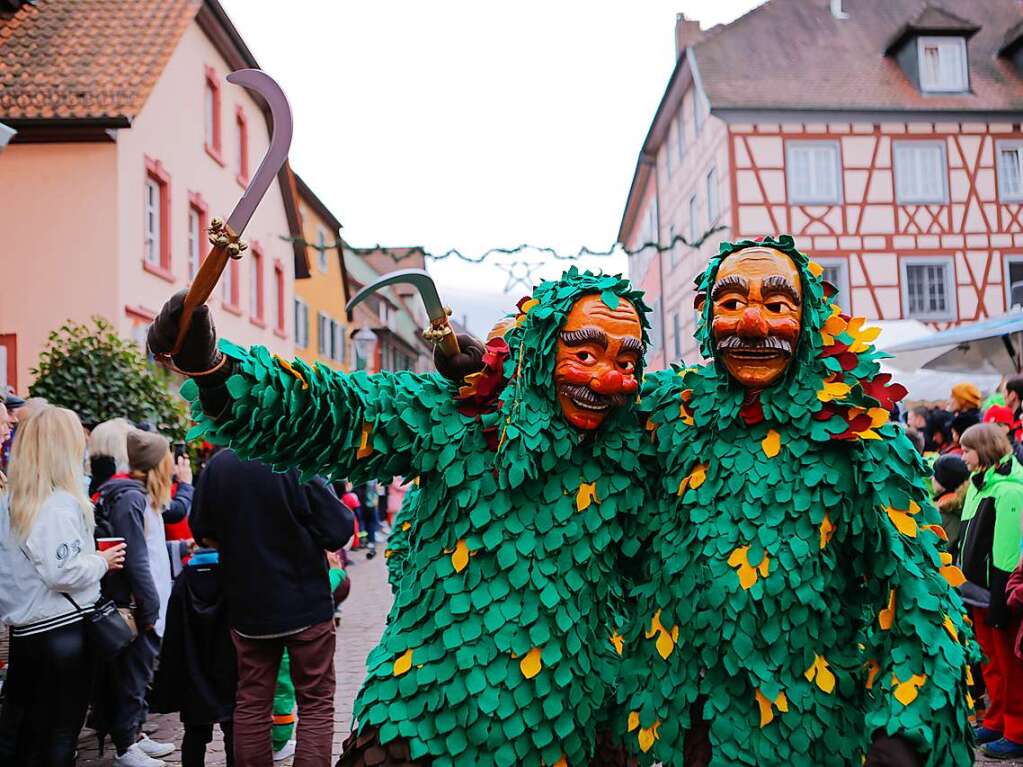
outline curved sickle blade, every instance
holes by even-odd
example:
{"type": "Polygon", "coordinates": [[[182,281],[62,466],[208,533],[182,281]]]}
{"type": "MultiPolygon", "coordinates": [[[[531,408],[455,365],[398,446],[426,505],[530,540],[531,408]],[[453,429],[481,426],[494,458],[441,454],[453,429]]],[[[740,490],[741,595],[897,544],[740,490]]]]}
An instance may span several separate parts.
{"type": "Polygon", "coordinates": [[[226,78],[228,82],[248,88],[260,94],[268,103],[273,119],[272,134],[269,147],[243,195],[227,219],[227,225],[236,236],[240,236],[261,200],[287,158],[292,138],[293,128],[292,114],[285,94],[275,80],[260,69],[244,69],[230,73],[226,78]]]}
{"type": "Polygon", "coordinates": [[[388,273],[377,280],[363,287],[346,305],[346,311],[350,312],[353,308],[374,293],[387,286],[399,283],[405,283],[414,286],[420,294],[428,316],[431,322],[446,321],[447,313],[442,303],[433,278],[423,269],[406,269],[388,273]]]}

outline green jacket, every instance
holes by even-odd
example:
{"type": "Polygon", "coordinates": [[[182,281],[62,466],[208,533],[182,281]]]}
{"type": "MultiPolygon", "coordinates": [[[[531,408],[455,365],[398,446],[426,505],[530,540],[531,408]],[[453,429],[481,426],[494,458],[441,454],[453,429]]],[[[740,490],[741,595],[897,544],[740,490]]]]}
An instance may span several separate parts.
{"type": "Polygon", "coordinates": [[[1023,468],[1010,453],[998,465],[989,468],[982,473],[975,473],[971,478],[962,513],[962,538],[965,543],[969,537],[971,528],[984,500],[990,498],[994,503],[993,540],[991,550],[991,564],[998,569],[1011,572],[1019,564],[1021,545],[1021,512],[1023,508],[1023,468]]]}

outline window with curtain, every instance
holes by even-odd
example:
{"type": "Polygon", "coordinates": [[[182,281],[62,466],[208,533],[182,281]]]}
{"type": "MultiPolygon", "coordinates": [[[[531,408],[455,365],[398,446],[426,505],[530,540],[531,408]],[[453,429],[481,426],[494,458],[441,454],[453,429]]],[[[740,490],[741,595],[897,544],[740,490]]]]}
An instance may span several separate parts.
{"type": "Polygon", "coordinates": [[[832,204],[841,202],[841,175],[839,149],[836,141],[809,141],[807,142],[788,142],[787,147],[787,176],[789,200],[790,204],[832,204]]]}
{"type": "Polygon", "coordinates": [[[894,171],[896,186],[896,198],[898,203],[946,203],[946,167],[944,147],[943,143],[931,141],[894,142],[894,171]]]}

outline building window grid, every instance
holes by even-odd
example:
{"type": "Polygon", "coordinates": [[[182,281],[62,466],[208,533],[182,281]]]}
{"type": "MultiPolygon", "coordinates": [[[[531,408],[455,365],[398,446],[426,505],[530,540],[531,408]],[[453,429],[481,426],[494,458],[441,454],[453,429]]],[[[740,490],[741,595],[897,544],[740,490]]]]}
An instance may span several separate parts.
{"type": "Polygon", "coordinates": [[[295,346],[299,348],[307,348],[309,344],[309,309],[307,304],[297,297],[293,299],[294,322],[295,330],[295,346]]]}
{"type": "Polygon", "coordinates": [[[676,146],[679,163],[680,167],[685,159],[686,152],[685,131],[685,123],[682,111],[680,110],[677,119],[676,146]]]}
{"type": "Polygon", "coordinates": [[[247,118],[243,108],[239,105],[236,109],[237,149],[238,153],[237,160],[237,181],[244,186],[248,184],[249,178],[249,148],[247,124],[247,118]]]}
{"type": "Polygon", "coordinates": [[[202,233],[201,213],[194,206],[189,206],[188,217],[188,276],[190,280],[193,279],[198,271],[201,261],[202,233]]]}
{"type": "Polygon", "coordinates": [[[953,36],[943,37],[923,36],[918,38],[918,46],[920,85],[922,92],[939,93],[959,93],[969,90],[966,38],[953,36]]]}
{"type": "Polygon", "coordinates": [[[279,335],[283,336],[286,332],[285,289],[285,282],[284,269],[280,262],[274,263],[273,311],[275,332],[279,335]]]}
{"type": "Polygon", "coordinates": [[[839,145],[837,141],[801,141],[786,143],[786,172],[789,200],[790,204],[836,204],[842,202],[841,187],[841,166],[839,145]]]}
{"type": "Polygon", "coordinates": [[[263,255],[260,249],[254,245],[251,250],[250,263],[250,318],[257,323],[263,323],[265,319],[264,281],[263,270],[263,255]]]}
{"type": "Polygon", "coordinates": [[[893,143],[894,169],[896,201],[900,204],[943,204],[947,202],[947,168],[945,143],[941,141],[902,141],[893,143]]]}
{"type": "Polygon", "coordinates": [[[317,241],[316,254],[318,268],[321,273],[325,273],[328,271],[327,240],[326,233],[321,229],[317,229],[317,241]]]}
{"type": "Polygon", "coordinates": [[[833,299],[837,303],[847,309],[851,309],[850,304],[844,302],[851,302],[851,295],[849,291],[848,272],[848,264],[844,258],[816,258],[815,260],[823,268],[822,279],[832,284],[837,291],[833,299]]]}
{"type": "Polygon", "coordinates": [[[1000,141],[995,144],[998,158],[997,169],[999,184],[999,197],[1001,201],[1009,201],[1014,202],[1023,201],[1023,141],[1000,141]]]}
{"type": "Polygon", "coordinates": [[[161,219],[161,186],[155,178],[148,176],[145,181],[144,204],[145,208],[144,227],[144,257],[147,262],[156,266],[161,266],[161,253],[162,224],[161,219]]]}
{"type": "Polygon", "coordinates": [[[1005,256],[1004,261],[1005,287],[1005,298],[1007,311],[1023,306],[1023,255],[1014,254],[1005,256]]]}
{"type": "Polygon", "coordinates": [[[204,103],[204,135],[205,149],[219,164],[223,165],[222,154],[221,103],[221,93],[219,77],[214,69],[207,66],[205,70],[204,103]]]}
{"type": "Polygon", "coordinates": [[[953,272],[954,264],[950,257],[938,259],[912,259],[904,261],[902,265],[903,289],[905,305],[905,315],[907,319],[955,320],[955,304],[953,272]]]}

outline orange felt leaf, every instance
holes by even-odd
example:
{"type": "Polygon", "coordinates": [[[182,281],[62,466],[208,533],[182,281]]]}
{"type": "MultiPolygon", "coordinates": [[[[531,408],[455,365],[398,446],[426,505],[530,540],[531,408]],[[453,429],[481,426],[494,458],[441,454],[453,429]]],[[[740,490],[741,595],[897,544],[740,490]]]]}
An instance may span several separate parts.
{"type": "Polygon", "coordinates": [[[958,634],[957,630],[951,619],[948,615],[944,615],[943,625],[946,630],[950,635],[954,641],[959,642],[958,634]]]}
{"type": "Polygon", "coordinates": [[[916,537],[917,531],[917,522],[905,511],[897,510],[891,507],[887,507],[886,512],[894,525],[901,533],[909,537],[916,537]]]}
{"type": "Polygon", "coordinates": [[[945,541],[948,541],[948,537],[947,533],[941,525],[933,524],[924,526],[923,529],[928,530],[934,533],[939,538],[945,541]]]}
{"type": "Polygon", "coordinates": [[[628,719],[628,732],[635,731],[639,727],[640,721],[639,713],[637,711],[629,712],[628,719]]]}
{"type": "Polygon", "coordinates": [[[763,728],[773,720],[774,716],[772,703],[757,689],[755,692],[755,698],[759,708],[760,718],[759,726],[763,728]]]}
{"type": "Polygon", "coordinates": [[[658,737],[657,729],[660,723],[659,720],[650,728],[640,728],[638,735],[638,743],[642,752],[648,752],[658,737]]]}
{"type": "Polygon", "coordinates": [[[926,682],[927,677],[925,675],[915,674],[903,683],[893,676],[894,694],[897,700],[905,706],[907,706],[915,700],[918,695],[919,688],[926,682]]]}
{"type": "Polygon", "coordinates": [[[455,549],[451,556],[451,562],[456,572],[460,572],[467,566],[469,559],[469,551],[464,539],[459,539],[455,549]]]}
{"type": "Polygon", "coordinates": [[[894,622],[896,597],[897,589],[891,589],[887,607],[881,610],[878,617],[881,629],[886,630],[890,630],[894,622]]]}
{"type": "Polygon", "coordinates": [[[940,567],[940,571],[947,581],[953,588],[957,588],[963,584],[966,580],[962,572],[958,567],[950,565],[940,567]]]}
{"type": "Polygon", "coordinates": [[[280,366],[291,375],[302,383],[302,389],[307,390],[309,385],[301,373],[293,367],[289,361],[279,355],[273,355],[273,359],[277,361],[280,366]]]}
{"type": "Polygon", "coordinates": [[[827,512],[823,519],[820,526],[820,549],[824,549],[828,544],[834,535],[835,529],[827,512]]]}
{"type": "Polygon", "coordinates": [[[836,682],[834,675],[831,671],[825,658],[819,655],[815,655],[814,661],[804,674],[808,681],[814,681],[821,690],[826,693],[831,693],[834,689],[836,682]]]}
{"type": "Polygon", "coordinates": [[[620,656],[623,654],[624,646],[624,637],[616,631],[610,636],[610,640],[618,655],[620,656]]]}
{"type": "Polygon", "coordinates": [[[567,757],[563,753],[558,760],[552,767],[568,767],[567,757]]]}
{"type": "Polygon", "coordinates": [[[410,529],[411,527],[411,523],[409,522],[404,522],[402,525],[402,531],[406,531],[410,529]]]}
{"type": "Polygon", "coordinates": [[[530,679],[536,676],[542,668],[541,651],[538,647],[533,647],[520,662],[520,669],[523,675],[526,679],[530,679]]]}
{"type": "Polygon", "coordinates": [[[761,443],[762,450],[768,458],[772,458],[779,454],[781,442],[780,434],[775,430],[771,428],[761,443]]]}
{"type": "Polygon", "coordinates": [[[876,677],[880,670],[880,667],[877,661],[872,659],[867,662],[868,673],[865,685],[867,689],[872,689],[876,677]]]}
{"type": "Polygon", "coordinates": [[[599,504],[599,499],[596,494],[595,483],[581,483],[578,489],[576,501],[577,511],[584,511],[595,501],[599,504]]]}
{"type": "Polygon", "coordinates": [[[818,263],[810,260],[807,264],[807,269],[815,278],[820,278],[824,271],[822,266],[818,263]]]}
{"type": "Polygon", "coordinates": [[[747,556],[749,546],[742,546],[735,549],[729,557],[728,564],[734,568],[736,568],[741,587],[746,591],[757,581],[757,572],[749,563],[747,556]]]}
{"type": "Polygon", "coordinates": [[[412,649],[409,649],[395,660],[393,666],[393,676],[399,676],[409,671],[412,666],[412,661],[413,653],[412,649]]]}
{"type": "Polygon", "coordinates": [[[362,459],[372,454],[373,448],[370,442],[370,438],[372,430],[372,424],[368,422],[364,422],[362,426],[360,445],[357,451],[356,459],[362,459]]]}

